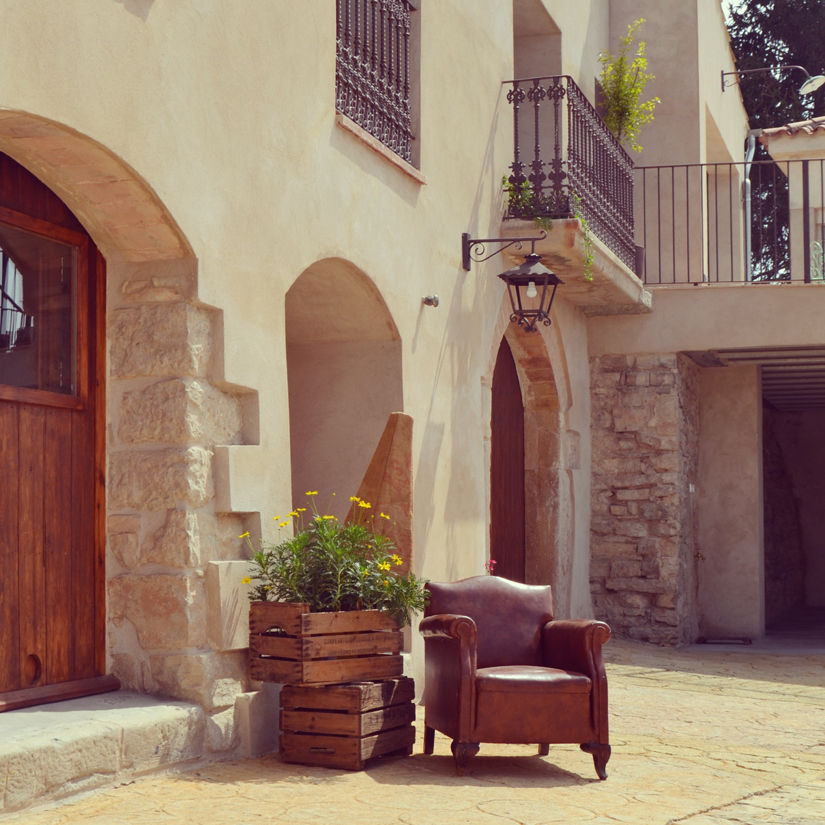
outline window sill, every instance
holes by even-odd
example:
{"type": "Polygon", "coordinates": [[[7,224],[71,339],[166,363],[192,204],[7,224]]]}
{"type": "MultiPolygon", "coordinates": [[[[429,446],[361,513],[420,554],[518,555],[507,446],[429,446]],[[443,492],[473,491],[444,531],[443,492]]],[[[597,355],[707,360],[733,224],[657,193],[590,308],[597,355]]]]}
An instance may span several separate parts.
{"type": "Polygon", "coordinates": [[[349,132],[375,152],[394,165],[406,175],[422,185],[427,183],[426,178],[420,171],[396,154],[354,121],[340,112],[336,112],[336,124],[349,132]]]}

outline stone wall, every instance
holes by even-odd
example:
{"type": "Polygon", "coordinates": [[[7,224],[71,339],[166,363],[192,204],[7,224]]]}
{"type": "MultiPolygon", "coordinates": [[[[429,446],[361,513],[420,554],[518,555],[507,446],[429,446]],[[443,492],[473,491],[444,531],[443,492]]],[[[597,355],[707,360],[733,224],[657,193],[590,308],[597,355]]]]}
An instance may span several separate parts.
{"type": "Polygon", "coordinates": [[[692,485],[696,478],[698,430],[698,367],[686,357],[675,354],[654,355],[606,355],[591,360],[593,452],[592,461],[591,586],[595,615],[607,621],[617,635],[662,644],[681,644],[695,639],[696,625],[692,485]]]}
{"type": "Polygon", "coordinates": [[[239,694],[249,690],[245,650],[218,650],[209,642],[208,623],[207,565],[211,561],[238,558],[242,552],[237,536],[246,529],[240,515],[216,513],[212,460],[215,446],[243,442],[245,393],[220,385],[215,356],[221,341],[218,312],[196,302],[194,263],[177,261],[152,264],[109,266],[107,331],[109,376],[107,397],[107,566],[110,666],[125,688],[182,699],[199,704],[208,714],[209,749],[223,752],[238,745],[234,705],[239,694]]]}

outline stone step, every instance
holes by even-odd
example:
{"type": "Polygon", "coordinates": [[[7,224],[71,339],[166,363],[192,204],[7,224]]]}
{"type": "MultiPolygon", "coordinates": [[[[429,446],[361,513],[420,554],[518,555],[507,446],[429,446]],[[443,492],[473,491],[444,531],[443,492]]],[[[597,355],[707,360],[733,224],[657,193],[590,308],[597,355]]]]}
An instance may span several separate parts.
{"type": "Polygon", "coordinates": [[[206,749],[208,716],[198,706],[121,691],[0,713],[0,814],[94,789],[124,784],[139,776],[202,759],[206,749]]]}

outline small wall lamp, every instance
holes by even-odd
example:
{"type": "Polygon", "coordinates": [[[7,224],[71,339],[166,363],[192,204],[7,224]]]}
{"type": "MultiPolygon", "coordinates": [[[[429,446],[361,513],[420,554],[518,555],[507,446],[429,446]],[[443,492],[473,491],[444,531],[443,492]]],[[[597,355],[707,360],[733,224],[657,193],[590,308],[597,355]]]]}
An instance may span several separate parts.
{"type": "Polygon", "coordinates": [[[821,75],[811,76],[804,67],[797,65],[778,65],[776,66],[766,67],[726,72],[721,70],[721,86],[723,93],[728,86],[736,84],[739,77],[746,74],[763,73],[779,70],[800,70],[805,74],[806,78],[797,92],[801,95],[805,95],[813,93],[825,83],[825,76],[821,75]],[[725,78],[732,75],[736,76],[737,80],[727,82],[725,78]]]}
{"type": "Polygon", "coordinates": [[[550,313],[557,287],[564,282],[550,270],[541,263],[541,256],[535,252],[535,242],[546,237],[546,231],[540,237],[472,239],[467,232],[462,234],[462,265],[465,270],[470,271],[472,261],[480,262],[485,261],[512,246],[520,249],[523,242],[531,241],[531,250],[522,264],[499,274],[499,277],[506,283],[512,310],[510,320],[529,332],[537,332],[537,323],[547,326],[551,324],[550,313]],[[487,243],[498,243],[503,245],[489,255],[485,254],[487,243]],[[539,297],[538,307],[532,299],[539,297]],[[528,298],[532,306],[526,306],[528,298]]]}

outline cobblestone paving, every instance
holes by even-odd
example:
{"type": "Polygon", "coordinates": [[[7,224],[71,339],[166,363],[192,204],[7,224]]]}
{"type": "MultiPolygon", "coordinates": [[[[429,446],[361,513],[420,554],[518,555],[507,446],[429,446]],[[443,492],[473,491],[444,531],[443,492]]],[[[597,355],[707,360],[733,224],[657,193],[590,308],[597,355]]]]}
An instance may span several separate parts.
{"type": "Polygon", "coordinates": [[[591,758],[574,746],[552,746],[549,757],[539,758],[532,747],[483,745],[464,778],[455,777],[447,738],[437,736],[435,756],[421,756],[423,716],[419,715],[416,751],[412,758],[386,760],[358,773],[281,764],[276,756],[203,766],[184,773],[146,777],[125,787],[102,791],[38,811],[7,815],[2,825],[160,825],[164,823],[226,825],[253,823],[351,823],[355,825],[488,825],[572,823],[632,823],[636,825],[822,825],[825,821],[825,655],[768,655],[754,651],[733,652],[711,649],[667,650],[613,640],[607,647],[613,753],[605,782],[597,781],[591,758]]]}

